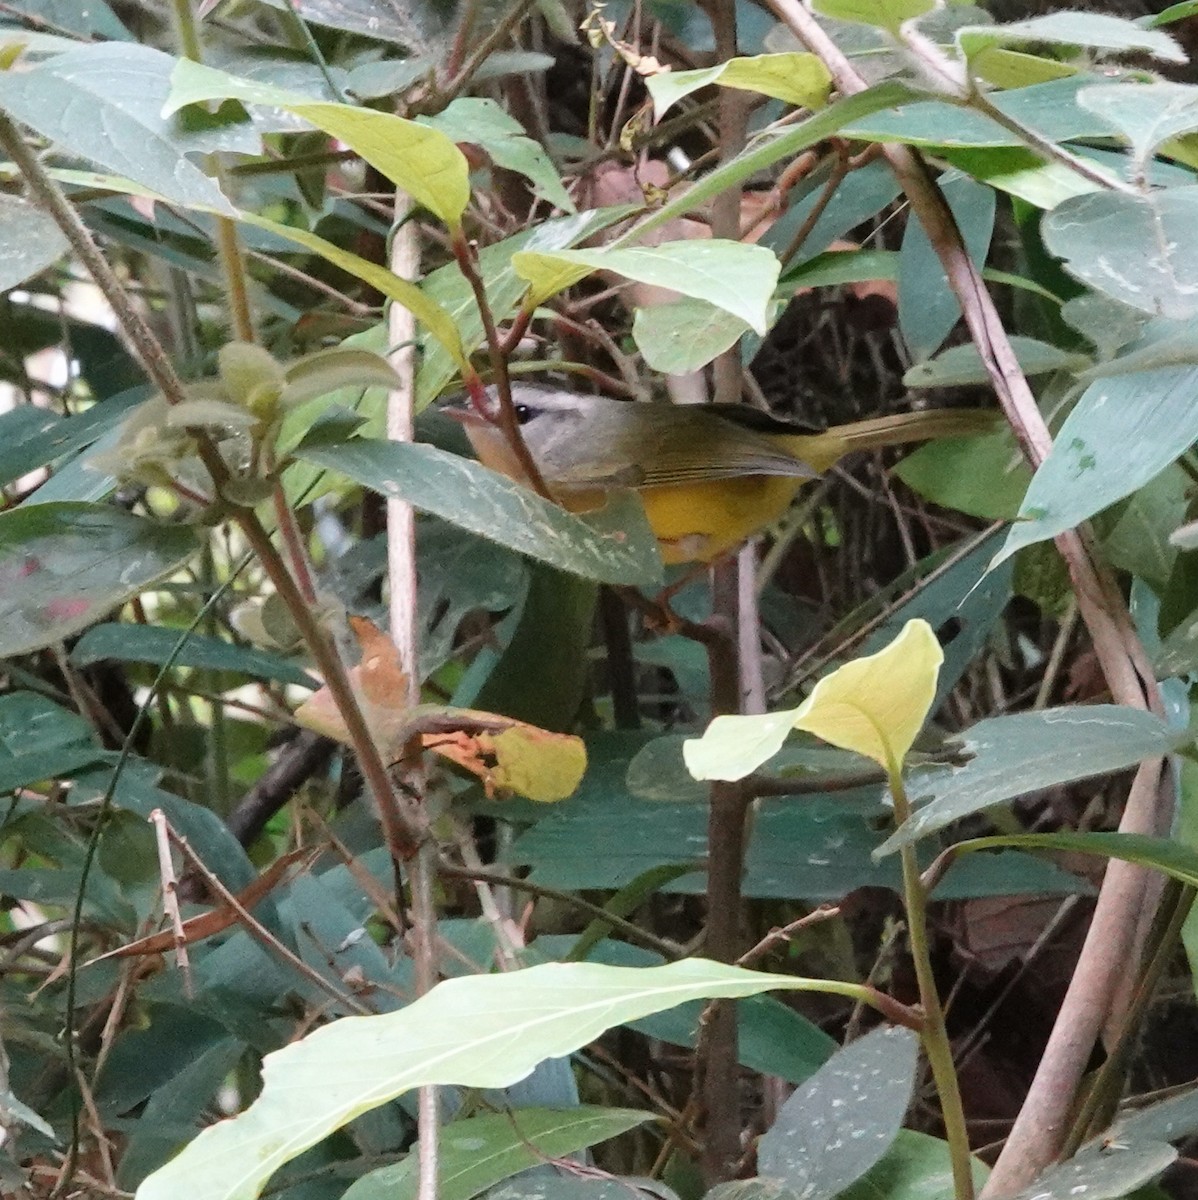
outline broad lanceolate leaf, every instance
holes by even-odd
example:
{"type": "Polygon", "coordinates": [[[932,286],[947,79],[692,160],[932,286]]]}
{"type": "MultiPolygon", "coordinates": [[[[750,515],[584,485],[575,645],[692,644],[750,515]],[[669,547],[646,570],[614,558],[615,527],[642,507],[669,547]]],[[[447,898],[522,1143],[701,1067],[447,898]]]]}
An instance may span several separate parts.
{"type": "Polygon", "coordinates": [[[764,95],[801,107],[817,108],[826,103],[830,87],[830,77],[824,64],[814,54],[789,52],[748,57],[737,57],[712,67],[689,71],[667,71],[648,77],[645,82],[654,102],[656,116],[659,120],[673,104],[700,88],[714,84],[764,95]]]}
{"type": "Polygon", "coordinates": [[[479,464],[427,445],[362,439],[329,446],[304,445],[297,452],[298,457],[344,475],[389,497],[405,500],[418,509],[570,573],[603,582],[645,585],[661,580],[661,567],[656,542],[638,503],[630,498],[618,525],[601,534],[583,520],[479,464]]]}
{"type": "MultiPolygon", "coordinates": [[[[903,376],[904,385],[911,388],[931,388],[985,385],[989,377],[977,347],[971,342],[950,347],[933,358],[913,365],[903,376]]],[[[1061,370],[1079,371],[1091,361],[1086,355],[1065,350],[1029,337],[1016,335],[1009,339],[1022,371],[1028,378],[1061,370]]]]}
{"type": "Polygon", "coordinates": [[[201,205],[228,217],[234,210],[219,188],[187,155],[225,148],[256,149],[257,137],[251,133],[252,143],[231,141],[228,131],[189,132],[160,111],[169,89],[169,77],[176,60],[150,47],[124,43],[98,43],[72,50],[25,71],[0,71],[0,107],[62,148],[149,187],[162,196],[185,205],[201,205]]]}
{"type": "Polygon", "coordinates": [[[317,681],[294,663],[276,654],[193,633],[176,655],[175,648],[182,631],[178,629],[129,623],[105,623],[88,630],[72,649],[71,658],[77,665],[84,666],[107,659],[162,665],[171,660],[177,667],[236,672],[258,678],[271,679],[307,688],[317,688],[317,681]]]}
{"type": "Polygon", "coordinates": [[[1186,54],[1170,35],[1143,28],[1129,20],[1094,12],[1057,12],[1016,23],[966,27],[957,31],[956,40],[963,54],[970,59],[987,48],[1008,43],[1047,43],[1081,46],[1110,51],[1139,51],[1170,62],[1186,62],[1186,54]]]}
{"type": "Polygon", "coordinates": [[[735,344],[750,328],[743,320],[705,301],[690,299],[638,308],[634,318],[633,337],[647,365],[654,370],[669,374],[681,374],[698,370],[735,344]]]}
{"type": "Polygon", "coordinates": [[[3,194],[0,198],[0,292],[14,287],[54,263],[67,249],[66,239],[52,218],[41,210],[19,197],[3,194]]]}
{"type": "Polygon", "coordinates": [[[918,1055],[918,1037],[910,1030],[896,1027],[881,1027],[843,1048],[825,1064],[785,1102],[775,1122],[758,1143],[758,1173],[784,1184],[789,1191],[808,1200],[831,1200],[873,1167],[884,1156],[900,1130],[913,1092],[918,1055]]]}
{"type": "Polygon", "coordinates": [[[372,285],[385,295],[407,308],[440,344],[453,361],[460,366],[465,365],[465,357],[457,329],[449,315],[414,284],[401,278],[386,268],[345,250],[308,231],[245,212],[239,212],[239,220],[276,234],[319,255],[328,261],[372,285]]]}
{"type": "Polygon", "coordinates": [[[405,1009],[380,1016],[344,1018],[317,1030],[306,1038],[265,1057],[261,1096],[239,1116],[206,1128],[178,1157],[149,1177],[137,1190],[137,1200],[254,1200],[275,1170],[350,1120],[416,1087],[438,1084],[480,1088],[503,1088],[527,1076],[540,1061],[573,1053],[609,1029],[695,999],[746,997],[770,990],[842,990],[845,985],[749,971],[702,960],[689,960],[655,968],[621,968],[590,964],[552,964],[504,974],[447,980],[405,1009]]]}
{"type": "Polygon", "coordinates": [[[850,662],[819,681],[806,701],[793,711],[755,716],[722,716],[715,718],[701,738],[686,741],[683,752],[687,767],[697,779],[737,780],[746,777],[779,751],[792,728],[807,731],[835,745],[868,756],[892,774],[898,772],[927,715],[935,695],[937,676],[944,655],[930,626],[924,620],[910,620],[890,645],[873,655],[850,662]]]}
{"type": "Polygon", "coordinates": [[[463,154],[443,133],[389,113],[343,104],[313,101],[265,84],[239,78],[185,59],[178,62],[171,77],[171,92],[163,111],[168,115],[193,102],[230,98],[282,108],[296,114],[342,142],[446,224],[456,227],[469,199],[468,165],[463,154]]]}
{"type": "Polygon", "coordinates": [[[653,247],[606,248],[589,250],[563,250],[552,253],[518,252],[512,259],[513,269],[530,283],[534,300],[538,303],[577,282],[594,271],[608,271],[638,282],[665,288],[714,305],[744,320],[750,327],[762,334],[766,333],[768,308],[781,269],[777,257],[764,247],[715,239],[666,243],[653,247]]]}
{"type": "Polygon", "coordinates": [[[911,771],[907,781],[908,795],[915,812],[874,854],[882,857],[955,821],[1021,795],[1081,779],[1125,769],[1145,758],[1174,752],[1184,735],[1153,714],[1111,704],[1042,710],[983,720],[950,742],[962,765],[929,766],[911,771]]]}
{"type": "MultiPolygon", "coordinates": [[[[840,1200],[954,1200],[957,1194],[952,1175],[951,1159],[948,1144],[943,1140],[909,1130],[901,1130],[890,1150],[868,1174],[841,1194],[840,1200]]],[[[976,1157],[972,1162],[976,1190],[980,1191],[989,1169],[976,1157]]]]}
{"type": "Polygon", "coordinates": [[[1198,440],[1198,405],[1194,405],[1198,368],[1189,365],[1100,379],[1088,387],[1056,436],[1052,451],[1033,477],[1003,548],[993,561],[995,565],[1023,547],[1047,539],[1073,527],[1145,485],[1198,440]]]}
{"type": "Polygon", "coordinates": [[[1120,860],[1158,871],[1188,886],[1198,887],[1198,851],[1173,840],[1148,836],[1118,833],[1084,833],[1063,832],[1046,834],[998,835],[971,839],[956,844],[954,849],[958,854],[1012,847],[1025,850],[1067,851],[1120,860]]]}
{"type": "Polygon", "coordinates": [[[1041,231],[1048,251],[1062,259],[1065,270],[1093,288],[1125,304],[1150,314],[1184,320],[1198,315],[1198,241],[1192,235],[1198,221],[1198,186],[1170,188],[1139,195],[1101,191],[1064,201],[1045,218],[1041,231]]]}
{"type": "MultiPolygon", "coordinates": [[[[472,1117],[452,1122],[441,1130],[438,1151],[438,1200],[469,1200],[517,1173],[611,1138],[651,1119],[650,1112],[581,1106],[567,1109],[521,1109],[472,1117]]],[[[418,1154],[414,1152],[400,1163],[375,1170],[352,1185],[341,1200],[417,1200],[418,1154]]]]}
{"type": "Polygon", "coordinates": [[[0,658],[23,653],[54,643],[82,629],[181,566],[201,545],[195,530],[185,526],[163,526],[106,506],[64,502],[21,506],[0,514],[0,658]]]}

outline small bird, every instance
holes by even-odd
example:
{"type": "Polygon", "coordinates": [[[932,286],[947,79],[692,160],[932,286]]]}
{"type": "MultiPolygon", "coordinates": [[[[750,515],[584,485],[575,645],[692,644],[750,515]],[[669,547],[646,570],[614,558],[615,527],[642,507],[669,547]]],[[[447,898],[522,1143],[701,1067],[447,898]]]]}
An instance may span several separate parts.
{"type": "MultiPolygon", "coordinates": [[[[743,405],[679,405],[619,401],[526,384],[512,384],[512,397],[522,436],[553,498],[574,513],[601,507],[612,490],[633,489],[639,494],[666,564],[712,563],[781,517],[804,482],[815,479],[850,452],[931,439],[975,436],[995,430],[996,414],[978,409],[931,409],[870,419],[816,431],[743,405]]],[[[463,424],[476,456],[485,465],[524,484],[530,482],[500,428],[471,407],[446,410],[463,424]]]]}

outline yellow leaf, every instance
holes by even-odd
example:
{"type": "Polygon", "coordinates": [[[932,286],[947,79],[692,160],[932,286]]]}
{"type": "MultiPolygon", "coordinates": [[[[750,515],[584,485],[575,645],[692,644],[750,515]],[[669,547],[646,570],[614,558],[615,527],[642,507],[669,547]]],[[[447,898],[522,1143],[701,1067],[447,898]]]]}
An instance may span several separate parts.
{"type": "Polygon", "coordinates": [[[892,774],[898,773],[932,706],[943,652],[928,622],[918,619],[907,622],[899,636],[880,652],[848,663],[818,682],[808,699],[796,711],[792,727],[810,732],[831,744],[868,756],[892,774]]]}
{"type": "Polygon", "coordinates": [[[683,747],[684,762],[695,779],[735,781],[746,777],[779,752],[792,728],[807,731],[837,746],[865,755],[893,774],[898,772],[933,703],[943,653],[929,624],[919,619],[909,621],[894,641],[874,655],[850,662],[820,681],[805,702],[795,710],[761,715],[716,717],[701,738],[688,740],[683,747]]]}

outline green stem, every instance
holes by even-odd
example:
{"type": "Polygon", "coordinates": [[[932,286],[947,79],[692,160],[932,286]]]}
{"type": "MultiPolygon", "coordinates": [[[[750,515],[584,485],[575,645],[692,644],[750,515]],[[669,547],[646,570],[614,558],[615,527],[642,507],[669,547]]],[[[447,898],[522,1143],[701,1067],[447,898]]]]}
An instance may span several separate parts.
{"type": "MultiPolygon", "coordinates": [[[[216,245],[229,304],[233,330],[237,339],[248,343],[255,340],[253,321],[248,292],[248,274],[243,250],[235,221],[227,217],[217,217],[216,245]]],[[[182,56],[197,63],[203,63],[203,47],[191,0],[173,0],[172,10],[178,43],[182,56]]],[[[205,157],[223,191],[225,172],[218,155],[214,153],[205,157]]]]}
{"type": "MultiPolygon", "coordinates": [[[[938,1094],[950,1153],[956,1200],[974,1200],[974,1187],[968,1134],[951,1045],[932,967],[926,917],[927,893],[922,882],[914,845],[907,844],[901,850],[905,910],[907,914],[910,949],[916,973],[924,1016],[922,1039],[938,1094]]],[[[890,768],[889,773],[896,821],[900,826],[910,818],[910,807],[899,768],[890,768]]]]}

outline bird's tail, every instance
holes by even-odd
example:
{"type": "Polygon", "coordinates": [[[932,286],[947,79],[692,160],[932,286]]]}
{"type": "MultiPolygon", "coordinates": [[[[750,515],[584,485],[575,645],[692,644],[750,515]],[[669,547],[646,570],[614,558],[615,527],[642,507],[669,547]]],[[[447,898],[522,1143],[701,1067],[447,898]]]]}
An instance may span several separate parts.
{"type": "Polygon", "coordinates": [[[1001,426],[1001,415],[993,410],[954,408],[935,408],[868,419],[833,427],[822,433],[810,435],[796,435],[787,439],[795,455],[820,472],[827,470],[847,453],[934,439],[973,437],[993,432],[1001,426]]]}

